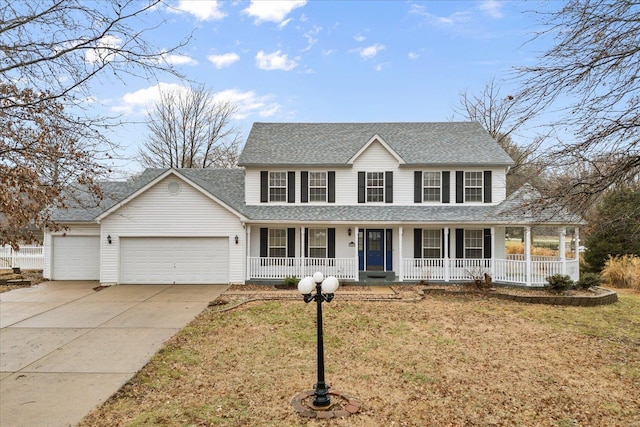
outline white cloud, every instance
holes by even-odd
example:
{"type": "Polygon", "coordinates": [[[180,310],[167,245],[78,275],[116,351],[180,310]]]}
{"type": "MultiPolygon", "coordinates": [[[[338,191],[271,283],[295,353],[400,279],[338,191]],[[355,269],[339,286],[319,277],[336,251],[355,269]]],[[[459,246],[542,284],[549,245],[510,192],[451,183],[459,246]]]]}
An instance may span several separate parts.
{"type": "Polygon", "coordinates": [[[217,0],[209,0],[205,1],[199,0],[180,0],[177,5],[176,5],[168,10],[175,10],[182,12],[188,13],[196,17],[197,19],[205,21],[210,20],[218,20],[224,18],[227,14],[221,10],[220,5],[217,0]]]}
{"type": "Polygon", "coordinates": [[[415,60],[415,59],[419,58],[420,55],[417,53],[413,52],[409,52],[408,54],[408,58],[411,60],[415,60]]]}
{"type": "Polygon", "coordinates": [[[183,85],[172,83],[167,83],[161,82],[159,84],[135,91],[126,93],[121,99],[119,104],[111,108],[113,112],[121,114],[143,114],[160,99],[160,92],[173,90],[180,91],[186,91],[189,89],[183,85]]]}
{"type": "Polygon", "coordinates": [[[281,70],[288,71],[294,68],[298,65],[296,61],[292,59],[290,60],[286,54],[281,54],[281,51],[279,50],[270,54],[267,54],[262,50],[257,53],[256,58],[256,64],[260,69],[269,71],[272,70],[281,70]]]}
{"type": "Polygon", "coordinates": [[[390,62],[387,62],[378,64],[374,67],[375,71],[381,72],[379,71],[381,71],[385,68],[389,67],[391,63],[390,62]]]}
{"type": "Polygon", "coordinates": [[[303,6],[308,2],[305,0],[294,0],[290,1],[282,0],[252,0],[250,6],[242,11],[250,16],[255,18],[255,23],[259,24],[263,22],[272,22],[283,26],[290,21],[287,20],[283,25],[282,23],[290,12],[295,9],[303,6]]]}
{"type": "Polygon", "coordinates": [[[410,12],[424,17],[426,18],[427,22],[433,25],[446,26],[450,26],[463,23],[470,21],[471,17],[471,13],[468,11],[455,12],[448,16],[439,16],[432,14],[428,12],[425,6],[416,4],[412,4],[411,7],[410,12]]]}
{"type": "Polygon", "coordinates": [[[165,61],[169,64],[174,65],[189,65],[191,66],[198,65],[198,61],[191,57],[190,56],[169,54],[163,56],[165,61]]]}
{"type": "MultiPolygon", "coordinates": [[[[236,89],[230,89],[218,92],[212,94],[212,101],[217,102],[231,101],[239,108],[233,119],[240,120],[252,115],[257,115],[261,117],[270,117],[278,113],[282,109],[281,105],[273,101],[273,97],[269,95],[264,96],[260,96],[253,91],[247,91],[243,92],[236,89]]],[[[162,83],[125,94],[121,99],[119,105],[112,107],[112,111],[119,114],[137,114],[142,115],[147,113],[160,99],[160,93],[168,91],[188,91],[189,87],[173,83],[163,83],[162,83]]]]}
{"type": "Polygon", "coordinates": [[[497,19],[503,18],[502,8],[502,4],[495,0],[485,0],[480,3],[479,8],[481,10],[491,17],[497,19]]]}
{"type": "Polygon", "coordinates": [[[370,59],[376,56],[378,52],[385,49],[385,46],[379,43],[376,43],[376,44],[366,47],[358,49],[359,52],[361,57],[365,59],[370,59]]]}
{"type": "Polygon", "coordinates": [[[307,40],[308,44],[306,45],[308,46],[303,49],[302,48],[302,52],[308,51],[316,44],[318,40],[317,35],[322,29],[322,27],[315,25],[314,25],[312,29],[305,33],[304,36],[307,40]]]}
{"type": "Polygon", "coordinates": [[[360,34],[356,34],[354,37],[354,41],[355,40],[358,42],[362,42],[367,39],[366,38],[366,37],[360,34]]]}
{"type": "Polygon", "coordinates": [[[97,47],[86,51],[84,61],[91,63],[108,62],[115,58],[118,49],[121,48],[122,39],[112,35],[108,35],[103,37],[97,41],[97,47]]]}
{"type": "Polygon", "coordinates": [[[261,117],[271,117],[281,110],[281,105],[272,101],[272,96],[259,96],[253,91],[242,92],[236,89],[228,89],[214,94],[214,100],[222,102],[229,101],[237,106],[238,110],[233,119],[241,120],[251,115],[256,114],[261,117]]]}
{"type": "Polygon", "coordinates": [[[220,54],[221,55],[212,54],[206,57],[208,60],[213,63],[216,68],[219,69],[229,66],[240,59],[239,55],[235,53],[231,52],[230,53],[220,54]]]}

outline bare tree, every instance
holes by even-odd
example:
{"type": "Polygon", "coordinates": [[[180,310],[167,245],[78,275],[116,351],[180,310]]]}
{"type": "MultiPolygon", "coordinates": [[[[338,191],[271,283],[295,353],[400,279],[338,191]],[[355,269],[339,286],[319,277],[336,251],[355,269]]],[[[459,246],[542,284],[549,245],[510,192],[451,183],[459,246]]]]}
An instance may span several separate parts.
{"type": "Polygon", "coordinates": [[[113,78],[117,79],[124,74],[150,78],[158,72],[177,74],[167,62],[167,57],[186,43],[188,38],[174,47],[160,49],[149,42],[149,35],[164,23],[154,15],[162,1],[112,0],[90,2],[79,0],[4,1],[0,6],[0,154],[0,243],[15,245],[34,238],[29,228],[58,227],[51,221],[50,208],[64,206],[63,189],[82,187],[100,198],[96,179],[109,171],[103,160],[109,159],[115,148],[104,136],[105,127],[118,124],[116,119],[92,115],[87,107],[93,82],[113,78]],[[154,24],[145,22],[155,18],[154,24]]]}
{"type": "Polygon", "coordinates": [[[632,0],[607,1],[603,0],[571,0],[561,4],[561,9],[539,15],[546,28],[534,37],[539,38],[554,37],[555,45],[542,55],[536,65],[518,69],[523,88],[518,97],[527,100],[532,114],[551,112],[557,119],[550,123],[553,127],[573,132],[572,142],[555,144],[549,154],[557,168],[574,168],[576,164],[589,165],[585,169],[588,173],[576,176],[559,187],[553,196],[586,206],[612,186],[623,186],[640,176],[640,85],[637,80],[640,73],[640,4],[632,0]]]}
{"type": "Polygon", "coordinates": [[[538,150],[544,138],[539,136],[526,144],[516,144],[513,137],[518,138],[517,131],[524,126],[531,117],[531,111],[522,107],[521,103],[512,95],[504,96],[500,94],[500,88],[493,77],[484,87],[481,93],[476,95],[470,94],[466,91],[461,92],[458,105],[453,107],[455,113],[466,119],[479,122],[516,163],[510,169],[507,175],[507,194],[511,193],[527,182],[535,185],[538,178],[544,168],[544,164],[538,154],[538,150]]]}
{"type": "Polygon", "coordinates": [[[216,101],[210,91],[201,86],[182,89],[161,90],[160,98],[149,116],[148,127],[149,135],[139,152],[142,164],[148,167],[205,168],[231,168],[236,166],[240,148],[240,134],[231,124],[231,120],[238,109],[231,101],[216,101]]]}

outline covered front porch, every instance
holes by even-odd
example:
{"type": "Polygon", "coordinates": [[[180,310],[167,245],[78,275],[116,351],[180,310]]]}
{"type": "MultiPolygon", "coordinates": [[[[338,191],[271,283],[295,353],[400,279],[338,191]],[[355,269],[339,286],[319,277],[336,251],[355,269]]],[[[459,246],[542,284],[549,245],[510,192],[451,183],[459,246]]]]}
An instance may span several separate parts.
{"type": "MultiPolygon", "coordinates": [[[[247,226],[247,282],[283,280],[288,277],[304,277],[319,271],[345,281],[366,283],[385,282],[429,282],[460,283],[489,275],[494,283],[531,287],[545,286],[548,275],[566,274],[576,281],[579,277],[579,257],[577,243],[566,253],[566,227],[557,227],[558,245],[557,256],[532,256],[531,226],[523,227],[524,254],[506,254],[506,226],[495,226],[462,224],[442,227],[432,225],[356,226],[338,224],[314,225],[293,228],[281,228],[273,225],[253,227],[247,226]],[[252,239],[252,230],[259,230],[259,236],[252,239]]],[[[574,227],[572,240],[578,242],[578,228],[574,227]]]]}

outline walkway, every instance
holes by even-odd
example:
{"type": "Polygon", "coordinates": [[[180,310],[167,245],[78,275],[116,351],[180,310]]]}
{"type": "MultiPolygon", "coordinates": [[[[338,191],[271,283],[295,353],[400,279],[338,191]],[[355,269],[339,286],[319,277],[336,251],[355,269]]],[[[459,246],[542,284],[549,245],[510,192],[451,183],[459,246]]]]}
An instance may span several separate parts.
{"type": "Polygon", "coordinates": [[[4,427],[15,426],[63,426],[76,425],[85,415],[112,395],[144,366],[166,341],[200,313],[226,289],[227,285],[156,285],[116,286],[97,290],[98,282],[48,282],[40,285],[0,294],[0,425],[4,427]]]}

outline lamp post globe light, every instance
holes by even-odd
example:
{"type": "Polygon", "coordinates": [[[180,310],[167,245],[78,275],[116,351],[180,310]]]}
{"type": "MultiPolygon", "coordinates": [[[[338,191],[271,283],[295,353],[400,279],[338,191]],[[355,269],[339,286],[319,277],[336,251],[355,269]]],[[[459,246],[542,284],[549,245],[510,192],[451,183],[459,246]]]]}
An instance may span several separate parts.
{"type": "Polygon", "coordinates": [[[317,307],[317,381],[314,387],[315,391],[314,394],[313,405],[320,407],[325,407],[330,405],[329,388],[325,381],[324,374],[324,358],[323,335],[322,312],[322,302],[330,302],[334,297],[334,293],[339,286],[339,282],[337,278],[333,276],[329,276],[325,278],[321,272],[317,272],[310,276],[305,277],[298,282],[298,290],[303,296],[305,303],[316,301],[317,307]],[[315,294],[311,293],[315,286],[315,294]]]}

